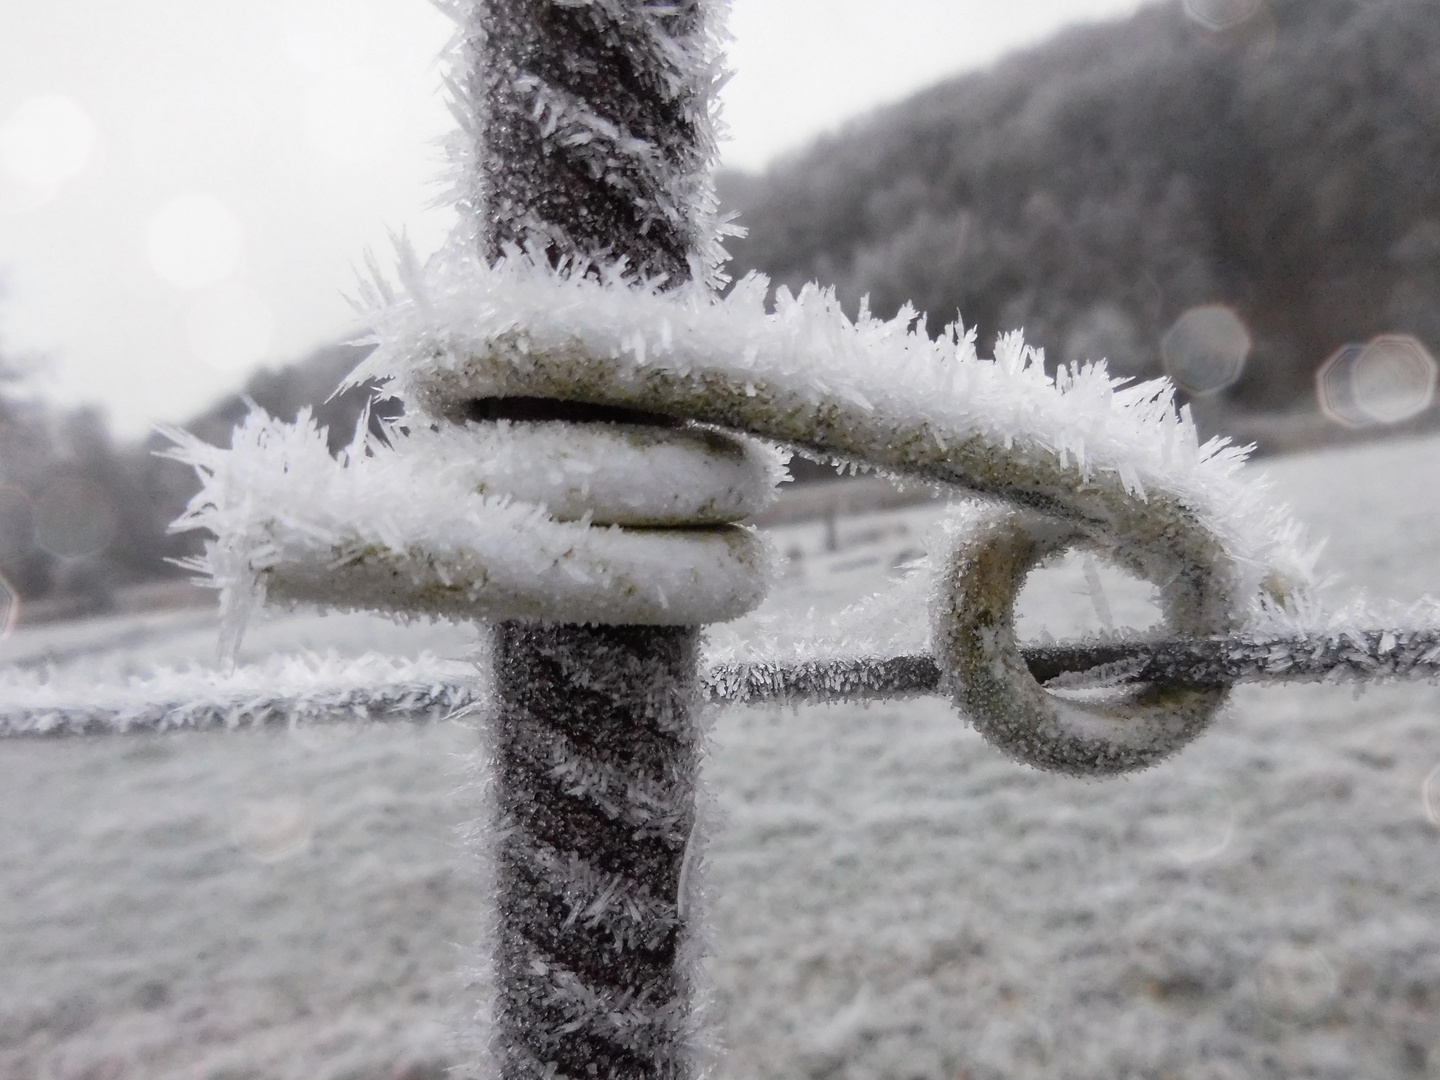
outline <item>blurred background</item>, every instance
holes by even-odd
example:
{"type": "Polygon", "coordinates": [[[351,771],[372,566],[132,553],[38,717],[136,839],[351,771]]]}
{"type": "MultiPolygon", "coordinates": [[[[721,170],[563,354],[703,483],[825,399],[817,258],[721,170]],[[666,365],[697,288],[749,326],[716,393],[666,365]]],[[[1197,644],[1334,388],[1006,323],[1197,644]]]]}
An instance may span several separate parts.
{"type": "MultiPolygon", "coordinates": [[[[833,286],[853,312],[863,296],[881,317],[911,301],[934,331],[961,316],[987,351],[998,333],[1021,326],[1053,363],[1105,358],[1124,377],[1172,376],[1205,435],[1226,434],[1271,453],[1431,428],[1440,322],[1440,23],[1425,0],[1033,0],[1010,6],[943,0],[739,0],[734,4],[721,197],[751,232],[731,245],[734,275],[758,269],[793,289],[810,280],[833,286]]],[[[368,249],[387,263],[394,233],[431,252],[449,229],[438,140],[450,127],[435,61],[451,33],[445,17],[419,0],[263,0],[239,6],[166,0],[78,0],[0,8],[0,627],[176,598],[179,574],[168,562],[195,542],[164,532],[194,488],[188,470],[156,457],[155,424],[179,424],[223,444],[249,398],[283,417],[313,406],[339,443],[348,438],[367,393],[328,394],[359,357],[360,321],[345,299],[368,249]]]]}
{"type": "MultiPolygon", "coordinates": [[[[1022,325],[1052,365],[1104,357],[1122,377],[1171,376],[1203,433],[1257,444],[1272,491],[1329,542],[1321,575],[1344,573],[1327,598],[1440,596],[1440,409],[1434,403],[1440,324],[1440,27],[1435,0],[734,0],[721,198],[751,232],[731,245],[734,275],[757,269],[791,289],[814,279],[887,318],[912,301],[932,332],[961,316],[988,353],[997,334],[1022,325]]],[[[1240,687],[1212,732],[1170,763],[1107,786],[1021,768],[989,746],[942,700],[719,711],[704,771],[718,806],[709,864],[719,1080],[1404,1080],[1440,1076],[1440,698],[1434,685],[1240,687]]],[[[450,128],[436,61],[451,31],[425,0],[0,0],[0,639],[0,708],[63,696],[154,702],[157,683],[211,685],[218,620],[211,598],[168,562],[197,543],[165,532],[196,486],[189,470],[155,455],[165,423],[223,445],[250,401],[284,418],[314,407],[337,445],[348,440],[370,391],[328,396],[362,354],[350,293],[369,249],[384,268],[400,232],[424,255],[450,230],[438,141],[450,128]]],[[[454,829],[484,812],[467,766],[478,743],[464,722],[408,728],[347,724],[245,732],[9,741],[0,755],[0,1076],[5,1080],[443,1080],[460,1060],[474,1005],[455,967],[485,923],[454,829]]],[[[805,480],[763,522],[784,561],[764,607],[710,636],[716,648],[812,636],[844,610],[867,637],[922,632],[915,570],[946,509],[870,479],[796,467],[805,480]]],[[[427,657],[472,672],[474,627],[271,610],[255,619],[238,659],[252,686],[306,685],[337,665],[372,668],[427,657]]],[[[1020,599],[1022,636],[1130,633],[1158,617],[1148,586],[1085,558],[1037,571],[1020,599]]]]}

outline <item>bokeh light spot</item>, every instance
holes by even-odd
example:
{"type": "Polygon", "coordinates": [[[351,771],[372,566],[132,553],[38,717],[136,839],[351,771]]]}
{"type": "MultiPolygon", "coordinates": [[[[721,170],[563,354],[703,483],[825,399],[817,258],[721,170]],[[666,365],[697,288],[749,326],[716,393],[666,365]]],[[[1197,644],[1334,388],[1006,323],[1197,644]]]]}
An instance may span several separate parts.
{"type": "Polygon", "coordinates": [[[1416,416],[1430,406],[1434,400],[1439,366],[1424,345],[1412,335],[1379,335],[1366,345],[1350,344],[1338,349],[1316,372],[1317,401],[1322,412],[1332,420],[1352,428],[1398,423],[1416,416]]]}
{"type": "Polygon", "coordinates": [[[90,160],[96,139],[96,128],[87,115],[71,100],[65,96],[51,95],[30,98],[19,105],[0,127],[0,159],[10,174],[32,188],[47,193],[82,172],[90,160]]]}
{"type": "Polygon", "coordinates": [[[18,622],[21,603],[19,593],[1,573],[0,575],[0,640],[7,638],[13,633],[18,622]]]}
{"type": "Polygon", "coordinates": [[[284,12],[281,33],[284,50],[288,58],[304,70],[319,74],[358,64],[363,59],[370,40],[373,21],[371,11],[354,0],[292,0],[284,12]]]}
{"type": "Polygon", "coordinates": [[[148,251],[152,268],[161,279],[182,290],[193,291],[215,285],[230,275],[239,264],[244,231],[233,213],[219,200],[205,195],[186,195],[175,199],[162,208],[152,220],[148,232],[148,251]]]}
{"type": "Polygon", "coordinates": [[[187,335],[193,357],[208,367],[227,374],[244,372],[266,357],[270,347],[273,333],[273,317],[267,301],[252,287],[239,283],[225,283],[199,294],[187,315],[187,335]]]}
{"type": "Polygon", "coordinates": [[[1251,336],[1244,324],[1232,310],[1224,305],[1211,304],[1191,308],[1177,319],[1163,337],[1161,344],[1162,358],[1166,372],[1175,383],[1190,393],[1198,396],[1216,393],[1231,385],[1240,378],[1253,344],[1251,336]]]}
{"type": "Polygon", "coordinates": [[[1422,783],[1421,792],[1422,809],[1430,822],[1440,828],[1440,765],[1437,765],[1426,777],[1422,783]]]}
{"type": "Polygon", "coordinates": [[[399,129],[399,116],[392,89],[380,82],[374,74],[362,69],[349,69],[327,76],[312,90],[307,103],[307,125],[312,144],[324,155],[341,163],[352,163],[381,156],[393,146],[399,129]]]}
{"type": "Polygon", "coordinates": [[[1384,424],[1397,423],[1415,416],[1429,406],[1434,396],[1437,370],[1435,361],[1421,342],[1409,335],[1383,335],[1374,339],[1359,354],[1352,377],[1356,400],[1361,409],[1376,421],[1384,424]]]}
{"type": "Polygon", "coordinates": [[[314,815],[309,802],[301,797],[282,796],[267,799],[249,800],[236,807],[231,820],[230,837],[235,845],[261,863],[276,863],[302,853],[309,848],[314,833],[314,815]]]}
{"type": "Polygon", "coordinates": [[[95,554],[105,549],[115,534],[117,523],[117,514],[110,496],[100,484],[83,477],[67,477],[50,482],[36,502],[35,541],[46,551],[61,558],[79,558],[95,554]]]}
{"type": "Polygon", "coordinates": [[[1318,1018],[1329,1007],[1337,990],[1336,975],[1325,955],[1315,947],[1285,942],[1270,949],[1257,967],[1255,973],[1255,986],[1260,1007],[1273,1018],[1289,1023],[1297,1023],[1318,1018]]]}
{"type": "Polygon", "coordinates": [[[1330,419],[1349,427],[1367,427],[1370,421],[1354,401],[1352,375],[1355,363],[1363,349],[1364,345],[1349,343],[1337,350],[1317,369],[1315,378],[1317,403],[1322,412],[1330,419]]]}
{"type": "Polygon", "coordinates": [[[1164,853],[1169,859],[1183,866],[1192,866],[1220,857],[1230,846],[1238,824],[1238,814],[1232,802],[1227,801],[1223,793],[1216,792],[1208,795],[1196,805],[1180,806],[1152,821],[1149,827],[1164,853]]]}
{"type": "Polygon", "coordinates": [[[1182,0],[1186,16],[1209,31],[1220,33],[1237,27],[1253,18],[1261,9],[1263,0],[1182,0]]]}

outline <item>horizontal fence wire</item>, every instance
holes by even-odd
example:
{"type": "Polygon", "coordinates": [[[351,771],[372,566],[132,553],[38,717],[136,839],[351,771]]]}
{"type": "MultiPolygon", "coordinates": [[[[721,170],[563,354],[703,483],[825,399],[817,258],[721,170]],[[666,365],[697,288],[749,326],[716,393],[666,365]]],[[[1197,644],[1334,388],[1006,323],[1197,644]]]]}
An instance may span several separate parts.
{"type": "MultiPolygon", "coordinates": [[[[1034,678],[1054,691],[1115,689],[1138,683],[1207,686],[1260,682],[1440,679],[1440,628],[1417,630],[1366,630],[1319,637],[1246,638],[1058,643],[1026,647],[1021,651],[1034,678]]],[[[96,701],[39,705],[0,703],[0,737],[90,736],[182,730],[280,728],[323,723],[431,721],[465,715],[487,700],[488,691],[481,677],[456,680],[452,664],[443,678],[403,680],[344,688],[325,687],[277,692],[227,692],[224,678],[216,677],[212,694],[192,693],[181,698],[138,703],[96,701]]],[[[942,693],[942,672],[932,656],[917,654],[891,657],[843,657],[726,663],[709,666],[701,682],[711,701],[723,704],[792,704],[882,701],[942,693]]]]}
{"type": "MultiPolygon", "coordinates": [[[[1440,677],[1440,628],[1421,630],[1374,630],[1322,638],[1301,637],[1056,643],[1021,649],[1032,676],[1052,690],[1116,688],[1139,683],[1200,686],[1218,686],[1257,682],[1373,680],[1440,677]]],[[[791,662],[742,662],[713,666],[706,681],[714,700],[742,704],[774,702],[791,703],[875,700],[923,696],[941,692],[941,671],[932,656],[908,655],[888,658],[830,658],[791,662]]]]}
{"type": "Polygon", "coordinates": [[[93,736],[193,730],[228,730],[295,727],[316,724],[379,722],[429,722],[464,715],[485,697],[480,681],[449,681],[420,684],[401,683],[361,686],[342,691],[323,690],[313,693],[292,690],[271,695],[251,693],[234,696],[225,694],[223,681],[217,678],[214,697],[192,696],[137,705],[128,703],[109,705],[98,702],[17,707],[0,704],[0,737],[34,737],[93,736]]]}

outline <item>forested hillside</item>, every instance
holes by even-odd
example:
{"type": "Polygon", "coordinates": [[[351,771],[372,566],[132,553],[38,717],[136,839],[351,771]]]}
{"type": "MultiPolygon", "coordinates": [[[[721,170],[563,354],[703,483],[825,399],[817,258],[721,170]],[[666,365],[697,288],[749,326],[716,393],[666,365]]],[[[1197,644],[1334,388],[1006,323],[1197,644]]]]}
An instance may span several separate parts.
{"type": "Polygon", "coordinates": [[[1433,0],[1272,0],[1241,26],[1218,35],[1189,20],[1177,1],[1142,10],[1128,21],[1080,28],[984,72],[957,78],[851,124],[758,176],[729,173],[722,178],[722,199],[751,231],[731,246],[738,270],[760,269],[792,287],[812,279],[833,285],[852,307],[867,293],[874,311],[887,316],[912,299],[936,331],[960,312],[988,346],[997,332],[1019,326],[1054,359],[1106,356],[1124,374],[1159,374],[1159,340],[1177,317],[1194,305],[1220,301],[1233,307],[1250,329],[1255,347],[1243,378],[1225,394],[1232,409],[1276,409],[1311,398],[1313,371],[1337,346],[1385,331],[1415,334],[1436,353],[1440,340],[1440,15],[1433,0]]]}

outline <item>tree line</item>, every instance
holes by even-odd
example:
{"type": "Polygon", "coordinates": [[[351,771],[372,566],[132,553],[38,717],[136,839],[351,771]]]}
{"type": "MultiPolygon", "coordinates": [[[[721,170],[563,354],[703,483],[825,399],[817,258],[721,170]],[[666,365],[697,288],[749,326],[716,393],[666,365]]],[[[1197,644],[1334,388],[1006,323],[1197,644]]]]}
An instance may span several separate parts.
{"type": "Polygon", "coordinates": [[[857,121],[758,175],[723,174],[721,195],[750,233],[731,245],[737,270],[761,269],[792,288],[810,279],[833,285],[852,310],[866,294],[875,314],[890,316],[908,299],[927,314],[932,333],[962,314],[988,345],[998,333],[1018,326],[1054,360],[1107,357],[1119,374],[1160,375],[1160,340],[1177,317],[1198,304],[1227,303],[1248,327],[1255,343],[1243,377],[1223,395],[1232,409],[1277,410],[1312,401],[1313,371],[1339,346],[1384,332],[1412,333],[1440,353],[1440,23],[1431,0],[1267,0],[1247,21],[1222,33],[1189,19],[1179,1],[1146,8],[1125,21],[1077,28],[983,72],[956,78],[857,121]]]}

